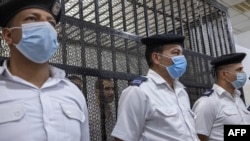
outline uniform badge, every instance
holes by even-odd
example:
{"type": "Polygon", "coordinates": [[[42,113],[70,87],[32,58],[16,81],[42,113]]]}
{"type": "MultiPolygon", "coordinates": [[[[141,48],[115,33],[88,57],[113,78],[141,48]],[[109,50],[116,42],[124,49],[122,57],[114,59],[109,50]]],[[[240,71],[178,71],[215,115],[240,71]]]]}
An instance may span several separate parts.
{"type": "Polygon", "coordinates": [[[214,91],[212,88],[211,90],[207,90],[204,94],[201,95],[203,96],[210,96],[214,91]]]}
{"type": "Polygon", "coordinates": [[[61,0],[58,0],[53,4],[52,9],[53,10],[51,10],[54,15],[57,16],[59,14],[61,7],[61,0]]]}
{"type": "Polygon", "coordinates": [[[131,85],[140,86],[141,83],[147,80],[147,77],[141,76],[136,78],[132,81],[131,85]]]}

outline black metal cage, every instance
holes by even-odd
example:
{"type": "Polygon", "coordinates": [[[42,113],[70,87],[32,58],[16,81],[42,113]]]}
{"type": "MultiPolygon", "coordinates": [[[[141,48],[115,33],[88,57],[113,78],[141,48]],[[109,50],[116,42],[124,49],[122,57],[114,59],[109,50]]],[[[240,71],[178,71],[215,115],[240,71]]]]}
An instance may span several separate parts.
{"type": "MultiPolygon", "coordinates": [[[[63,6],[63,15],[57,29],[59,34],[60,48],[50,61],[50,63],[65,70],[68,76],[75,75],[81,78],[81,86],[88,105],[90,121],[91,141],[112,141],[110,134],[114,126],[116,119],[116,114],[119,97],[123,89],[127,87],[130,81],[138,75],[146,75],[148,68],[144,55],[145,48],[140,42],[141,38],[155,34],[166,33],[174,33],[186,36],[185,47],[185,55],[188,61],[188,69],[180,81],[185,85],[190,96],[191,104],[206,90],[210,88],[213,81],[210,71],[209,63],[212,58],[227,53],[235,52],[234,44],[230,19],[226,8],[214,0],[62,0],[63,6]],[[107,120],[104,113],[104,108],[102,99],[97,107],[96,99],[100,98],[95,95],[95,83],[98,78],[109,78],[113,80],[115,93],[115,100],[109,105],[113,116],[112,120],[107,120]]],[[[9,57],[9,50],[1,37],[0,57],[9,57]]]]}

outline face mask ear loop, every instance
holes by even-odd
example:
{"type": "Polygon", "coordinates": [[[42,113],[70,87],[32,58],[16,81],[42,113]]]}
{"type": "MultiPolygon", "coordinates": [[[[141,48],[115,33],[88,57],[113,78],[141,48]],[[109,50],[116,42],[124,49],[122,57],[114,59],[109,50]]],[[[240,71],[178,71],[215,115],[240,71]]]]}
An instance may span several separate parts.
{"type": "Polygon", "coordinates": [[[169,57],[169,56],[158,53],[155,53],[164,57],[171,58],[173,57],[169,57]]]}
{"type": "MultiPolygon", "coordinates": [[[[20,27],[12,27],[10,28],[7,29],[11,31],[13,30],[20,29],[23,29],[20,27]]],[[[14,46],[18,45],[14,43],[13,43],[14,46]]],[[[10,37],[13,38],[13,36],[10,37]]],[[[12,35],[12,34],[11,33],[11,35],[12,35]]]]}
{"type": "Polygon", "coordinates": [[[21,27],[13,27],[9,28],[10,30],[17,29],[21,29],[21,27]]]}
{"type": "MultiPolygon", "coordinates": [[[[232,85],[232,82],[228,80],[227,76],[225,80],[232,85]]],[[[233,72],[228,71],[224,71],[225,73],[229,73],[234,74],[233,72]]],[[[237,76],[236,75],[236,77],[237,77],[237,76]]]]}
{"type": "MultiPolygon", "coordinates": [[[[155,53],[157,54],[164,57],[171,59],[172,63],[173,66],[174,62],[172,59],[173,58],[166,55],[164,55],[160,53],[155,53]]],[[[164,67],[168,67],[169,66],[165,66],[161,64],[158,64],[164,67]]],[[[170,66],[171,66],[171,65],[170,64],[170,66]]]]}

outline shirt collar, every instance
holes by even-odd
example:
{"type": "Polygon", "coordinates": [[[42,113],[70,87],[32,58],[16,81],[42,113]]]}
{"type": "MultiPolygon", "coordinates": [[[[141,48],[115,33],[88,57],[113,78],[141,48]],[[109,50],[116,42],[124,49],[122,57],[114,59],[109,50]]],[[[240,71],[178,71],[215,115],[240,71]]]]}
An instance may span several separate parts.
{"type": "Polygon", "coordinates": [[[66,74],[64,70],[58,68],[53,66],[50,66],[51,76],[53,78],[57,78],[61,79],[65,78],[66,74]]]}
{"type": "MultiPolygon", "coordinates": [[[[213,89],[218,93],[216,94],[221,95],[229,92],[226,91],[226,90],[217,84],[213,84],[212,90],[213,89]]],[[[234,94],[240,96],[241,95],[240,91],[236,89],[234,92],[234,94]]]]}
{"type": "Polygon", "coordinates": [[[153,81],[157,84],[162,84],[167,82],[157,73],[153,70],[151,69],[150,68],[147,74],[148,77],[149,75],[150,79],[151,77],[153,81]]]}
{"type": "MultiPolygon", "coordinates": [[[[153,70],[151,69],[150,68],[147,74],[147,76],[148,76],[157,84],[167,84],[168,86],[168,83],[157,73],[153,70]]],[[[184,85],[177,80],[175,78],[174,83],[174,84],[176,88],[181,88],[179,87],[184,88],[185,88],[184,85]]]]}
{"type": "MultiPolygon", "coordinates": [[[[57,78],[61,79],[65,78],[65,74],[66,75],[64,70],[62,70],[53,66],[48,67],[50,68],[51,76],[53,78],[57,78]]],[[[7,61],[9,60],[5,60],[2,67],[1,65],[0,68],[0,75],[4,75],[3,74],[8,76],[9,77],[13,77],[13,76],[9,71],[7,67],[7,61]]]]}

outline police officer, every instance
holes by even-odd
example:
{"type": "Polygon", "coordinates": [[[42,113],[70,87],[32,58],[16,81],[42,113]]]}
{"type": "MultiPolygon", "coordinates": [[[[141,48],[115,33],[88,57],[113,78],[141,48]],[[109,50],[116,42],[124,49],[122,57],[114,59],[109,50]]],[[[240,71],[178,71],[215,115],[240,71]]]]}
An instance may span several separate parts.
{"type": "Polygon", "coordinates": [[[245,84],[247,77],[246,73],[243,70],[242,61],[246,55],[245,53],[231,53],[218,57],[211,61],[211,65],[213,66],[213,73],[216,79],[212,89],[207,92],[201,97],[196,101],[193,107],[193,111],[196,113],[197,117],[195,121],[196,123],[196,128],[199,138],[203,141],[209,141],[207,140],[216,141],[224,141],[224,124],[250,124],[250,113],[246,108],[244,103],[240,97],[241,93],[238,89],[242,87],[245,84]]]}
{"type": "Polygon", "coordinates": [[[10,56],[9,60],[5,60],[3,64],[0,68],[0,141],[89,141],[89,135],[88,114],[85,99],[79,89],[71,82],[65,78],[65,71],[49,65],[48,60],[51,58],[58,48],[57,33],[54,26],[59,22],[61,15],[61,5],[60,0],[0,0],[0,24],[3,36],[10,49],[10,56]]]}
{"type": "Polygon", "coordinates": [[[133,86],[130,86],[123,91],[119,100],[118,111],[118,119],[112,134],[116,139],[118,141],[122,140],[127,141],[197,141],[198,139],[195,129],[194,120],[194,115],[190,108],[190,103],[188,95],[183,86],[177,79],[182,76],[186,70],[187,62],[183,54],[183,50],[182,46],[184,42],[184,36],[172,34],[162,34],[160,35],[155,35],[142,39],[141,42],[146,45],[146,50],[145,55],[147,63],[150,69],[148,71],[147,76],[138,78],[133,81],[133,86]]]}

